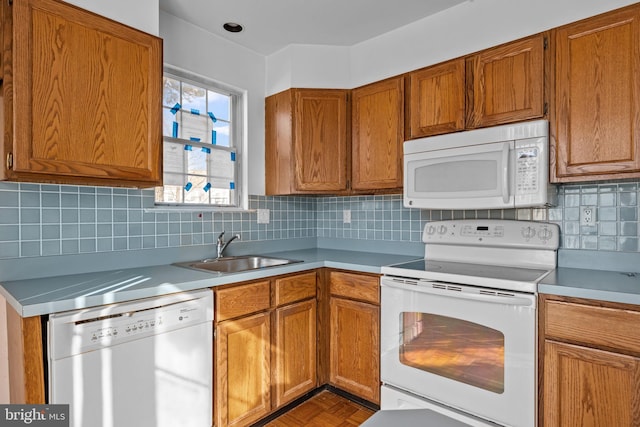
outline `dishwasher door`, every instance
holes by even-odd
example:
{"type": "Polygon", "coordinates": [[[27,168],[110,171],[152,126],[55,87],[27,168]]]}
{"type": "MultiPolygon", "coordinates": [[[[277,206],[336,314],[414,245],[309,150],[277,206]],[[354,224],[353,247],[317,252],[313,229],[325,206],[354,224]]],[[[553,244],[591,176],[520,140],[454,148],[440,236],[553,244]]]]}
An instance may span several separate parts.
{"type": "Polygon", "coordinates": [[[213,295],[210,290],[183,293],[51,315],[49,322],[49,378],[50,404],[70,404],[71,427],[210,427],[213,423],[212,403],[213,295]]]}

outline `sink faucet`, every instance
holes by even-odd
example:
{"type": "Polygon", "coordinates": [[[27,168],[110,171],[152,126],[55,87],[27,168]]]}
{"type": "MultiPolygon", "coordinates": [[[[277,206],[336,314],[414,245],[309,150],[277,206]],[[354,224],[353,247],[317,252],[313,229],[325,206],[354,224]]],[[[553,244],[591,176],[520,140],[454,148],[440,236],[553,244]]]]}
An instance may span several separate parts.
{"type": "Polygon", "coordinates": [[[225,250],[230,243],[236,239],[240,239],[240,234],[236,234],[230,239],[226,242],[224,240],[224,236],[225,232],[223,230],[218,237],[217,240],[217,258],[221,258],[223,255],[224,250],[225,250]]]}

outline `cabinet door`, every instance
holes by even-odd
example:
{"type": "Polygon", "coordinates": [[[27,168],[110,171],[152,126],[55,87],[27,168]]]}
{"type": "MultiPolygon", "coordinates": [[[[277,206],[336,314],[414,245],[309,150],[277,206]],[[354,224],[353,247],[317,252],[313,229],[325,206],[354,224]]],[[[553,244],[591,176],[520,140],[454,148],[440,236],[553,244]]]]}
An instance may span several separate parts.
{"type": "Polygon", "coordinates": [[[5,129],[5,150],[13,154],[13,166],[6,172],[10,179],[100,184],[153,186],[162,182],[161,152],[162,41],[158,38],[59,1],[47,0],[14,0],[13,5],[13,53],[12,72],[5,91],[13,91],[12,111],[4,111],[13,117],[13,123],[6,123],[11,129],[5,129]]]}
{"type": "Polygon", "coordinates": [[[467,59],[467,79],[470,85],[466,128],[481,127],[542,117],[544,113],[544,35],[539,35],[534,37],[485,50],[467,59]]]}
{"type": "Polygon", "coordinates": [[[465,64],[464,59],[457,59],[409,73],[409,85],[408,94],[409,98],[408,125],[408,139],[463,130],[465,126],[465,64]]]}
{"type": "Polygon", "coordinates": [[[275,407],[280,407],[311,390],[316,387],[316,301],[314,299],[279,308],[275,311],[276,321],[274,347],[274,364],[275,370],[273,380],[275,391],[275,407]]]}
{"type": "Polygon", "coordinates": [[[293,143],[293,93],[291,89],[270,96],[265,99],[265,187],[266,195],[287,195],[296,193],[295,186],[293,143]]]}
{"type": "Polygon", "coordinates": [[[216,387],[214,391],[216,405],[215,410],[216,426],[247,426],[269,413],[271,409],[270,380],[271,375],[270,362],[271,347],[270,342],[270,311],[248,317],[224,322],[217,324],[216,349],[216,387]]]}
{"type": "Polygon", "coordinates": [[[302,191],[337,191],[346,189],[347,145],[347,92],[343,90],[298,89],[295,93],[294,130],[294,145],[296,188],[302,191]]]}
{"type": "Polygon", "coordinates": [[[640,425],[640,388],[640,358],[546,340],[545,345],[544,392],[543,426],[548,427],[568,427],[601,426],[631,427],[640,425]]]}
{"type": "Polygon", "coordinates": [[[330,303],[330,382],[337,387],[379,405],[380,393],[380,366],[379,339],[380,335],[379,320],[379,306],[338,298],[331,298],[330,303]]]}
{"type": "Polygon", "coordinates": [[[555,181],[570,181],[632,177],[640,177],[640,9],[637,5],[563,27],[556,31],[556,116],[554,121],[556,152],[555,181]]]}
{"type": "Polygon", "coordinates": [[[397,77],[353,90],[352,95],[352,186],[353,190],[368,190],[402,188],[402,144],[404,140],[404,81],[402,77],[397,77]]]}

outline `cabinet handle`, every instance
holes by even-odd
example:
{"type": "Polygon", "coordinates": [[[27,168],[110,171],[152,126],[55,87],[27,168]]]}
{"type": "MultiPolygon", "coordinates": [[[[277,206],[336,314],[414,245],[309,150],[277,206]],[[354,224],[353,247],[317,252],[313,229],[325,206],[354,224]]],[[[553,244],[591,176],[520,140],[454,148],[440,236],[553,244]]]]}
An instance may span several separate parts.
{"type": "Polygon", "coordinates": [[[13,167],[13,156],[12,152],[9,152],[7,155],[6,164],[7,170],[11,170],[13,167]]]}

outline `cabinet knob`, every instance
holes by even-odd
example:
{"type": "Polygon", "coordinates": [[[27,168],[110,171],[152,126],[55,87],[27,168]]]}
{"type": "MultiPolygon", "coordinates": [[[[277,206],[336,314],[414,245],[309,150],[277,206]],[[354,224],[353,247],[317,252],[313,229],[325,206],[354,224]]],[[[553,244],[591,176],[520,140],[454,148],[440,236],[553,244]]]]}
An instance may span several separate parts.
{"type": "Polygon", "coordinates": [[[10,152],[7,154],[6,165],[7,170],[11,170],[13,166],[13,156],[12,152],[10,152]]]}

